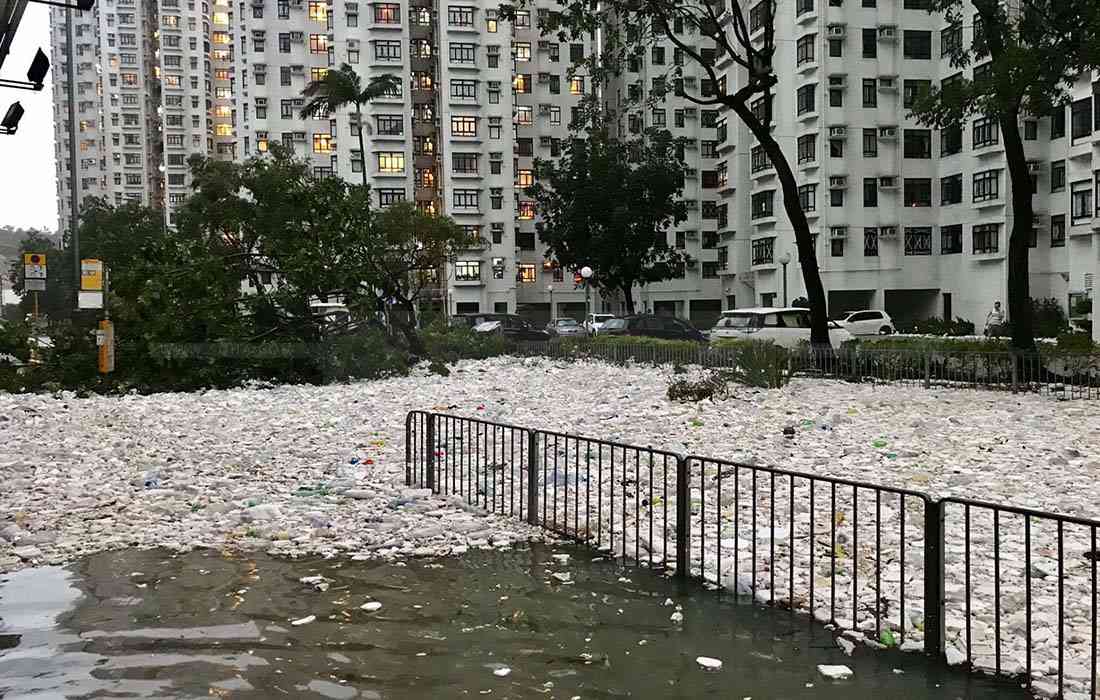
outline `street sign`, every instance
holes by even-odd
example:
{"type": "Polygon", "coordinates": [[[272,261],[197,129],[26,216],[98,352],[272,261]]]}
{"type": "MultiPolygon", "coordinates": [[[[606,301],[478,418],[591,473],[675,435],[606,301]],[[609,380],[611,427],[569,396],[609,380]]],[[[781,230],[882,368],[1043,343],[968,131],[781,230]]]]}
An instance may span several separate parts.
{"type": "Polygon", "coordinates": [[[46,279],[24,279],[24,290],[33,292],[46,291],[46,279]]]}
{"type": "Polygon", "coordinates": [[[36,279],[47,280],[46,255],[40,253],[24,253],[24,280],[36,279]]]}
{"type": "Polygon", "coordinates": [[[102,261],[95,259],[83,259],[81,262],[81,279],[80,290],[86,292],[99,292],[103,291],[103,265],[102,261]]]}
{"type": "Polygon", "coordinates": [[[97,332],[98,358],[98,368],[100,373],[106,374],[114,371],[115,367],[115,348],[113,323],[108,320],[101,320],[97,332]]]}

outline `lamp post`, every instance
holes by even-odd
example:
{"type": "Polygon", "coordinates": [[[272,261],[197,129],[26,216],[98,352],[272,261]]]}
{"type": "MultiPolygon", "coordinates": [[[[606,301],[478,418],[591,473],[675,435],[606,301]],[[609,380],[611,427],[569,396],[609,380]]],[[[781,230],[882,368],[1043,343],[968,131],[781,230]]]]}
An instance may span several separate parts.
{"type": "Polygon", "coordinates": [[[784,307],[788,306],[788,294],[787,271],[787,267],[792,258],[789,252],[784,252],[779,260],[783,268],[783,305],[784,307]]]}
{"type": "Polygon", "coordinates": [[[553,300],[553,295],[554,289],[552,284],[548,284],[546,288],[549,295],[549,304],[550,310],[549,317],[550,315],[549,321],[553,322],[555,318],[555,312],[553,300]]]}
{"type": "Polygon", "coordinates": [[[588,266],[581,267],[580,274],[584,281],[585,293],[585,306],[586,310],[585,319],[585,324],[589,325],[590,317],[591,313],[590,308],[590,288],[589,281],[593,274],[592,268],[588,266]]]}

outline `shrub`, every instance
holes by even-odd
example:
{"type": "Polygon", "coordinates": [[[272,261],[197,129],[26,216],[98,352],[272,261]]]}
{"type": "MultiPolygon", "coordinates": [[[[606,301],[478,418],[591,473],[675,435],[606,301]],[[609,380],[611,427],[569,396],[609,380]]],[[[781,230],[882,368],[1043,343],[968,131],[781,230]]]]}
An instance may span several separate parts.
{"type": "Polygon", "coordinates": [[[1084,354],[1097,353],[1100,349],[1092,340],[1090,334],[1080,333],[1066,333],[1058,336],[1056,347],[1056,351],[1060,354],[1084,354]]]}
{"type": "Polygon", "coordinates": [[[667,395],[670,401],[696,403],[708,399],[712,401],[722,400],[728,397],[728,379],[723,371],[716,370],[699,379],[682,378],[671,381],[667,390],[667,395]]]}
{"type": "Polygon", "coordinates": [[[1035,337],[1043,337],[1052,338],[1057,337],[1069,330],[1069,323],[1061,304],[1053,298],[1045,299],[1032,299],[1033,331],[1035,337]]]}
{"type": "Polygon", "coordinates": [[[466,327],[453,327],[437,322],[423,331],[423,339],[430,358],[435,361],[447,363],[454,362],[460,359],[483,359],[504,354],[509,350],[509,343],[502,335],[495,333],[477,333],[466,327]]]}
{"type": "Polygon", "coordinates": [[[900,332],[916,334],[946,336],[967,336],[975,334],[975,324],[960,317],[956,317],[952,322],[935,316],[927,319],[913,321],[898,328],[900,332]]]}
{"type": "Polygon", "coordinates": [[[409,371],[407,353],[381,329],[371,328],[351,334],[339,336],[330,340],[328,344],[327,363],[322,369],[325,380],[371,379],[405,375],[409,371]]]}

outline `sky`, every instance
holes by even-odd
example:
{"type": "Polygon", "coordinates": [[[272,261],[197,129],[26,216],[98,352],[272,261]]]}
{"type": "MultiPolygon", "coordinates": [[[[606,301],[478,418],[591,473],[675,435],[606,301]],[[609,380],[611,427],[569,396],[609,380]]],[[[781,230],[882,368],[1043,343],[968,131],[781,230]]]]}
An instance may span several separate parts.
{"type": "MultiPolygon", "coordinates": [[[[0,135],[0,225],[57,229],[57,213],[51,84],[55,68],[51,66],[44,89],[40,92],[0,88],[0,117],[6,112],[11,103],[19,101],[25,111],[16,135],[0,135]]],[[[0,69],[0,77],[15,80],[25,80],[27,71],[38,47],[50,55],[48,6],[29,2],[11,46],[11,52],[0,69]]]]}

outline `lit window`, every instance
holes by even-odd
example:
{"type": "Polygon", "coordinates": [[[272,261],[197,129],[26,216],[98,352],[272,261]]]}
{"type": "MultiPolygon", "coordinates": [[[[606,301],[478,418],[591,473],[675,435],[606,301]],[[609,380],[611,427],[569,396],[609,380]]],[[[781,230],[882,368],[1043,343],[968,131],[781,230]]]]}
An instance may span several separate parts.
{"type": "Polygon", "coordinates": [[[481,278],[480,271],[481,261],[455,261],[455,280],[460,282],[467,281],[479,281],[481,278]]]}
{"type": "Polygon", "coordinates": [[[216,117],[221,117],[226,118],[230,117],[232,112],[232,108],[228,105],[217,105],[214,111],[216,117]]]}
{"type": "Polygon", "coordinates": [[[405,169],[405,154],[402,152],[382,152],[377,154],[378,171],[382,173],[403,173],[405,169]]]}
{"type": "Polygon", "coordinates": [[[228,45],[231,43],[231,39],[229,33],[225,32],[214,32],[213,37],[213,44],[228,45]]]}
{"type": "Polygon", "coordinates": [[[228,24],[229,22],[228,13],[224,12],[214,12],[212,16],[213,22],[217,24],[228,24]]]}
{"type": "Polygon", "coordinates": [[[310,70],[310,75],[311,81],[320,81],[324,79],[327,74],[328,70],[327,68],[319,67],[312,67],[310,70]]]}
{"type": "Polygon", "coordinates": [[[332,149],[331,146],[331,134],[313,134],[313,153],[330,153],[332,149]]]}
{"type": "Polygon", "coordinates": [[[308,4],[308,16],[310,20],[321,22],[327,22],[327,4],[320,0],[311,0],[308,4]]]}
{"type": "Polygon", "coordinates": [[[521,187],[528,187],[534,184],[533,170],[519,170],[517,173],[517,185],[521,187]]]}
{"type": "Polygon", "coordinates": [[[535,214],[535,203],[532,201],[521,201],[519,204],[519,209],[518,218],[522,220],[529,220],[534,218],[535,214]]]}
{"type": "Polygon", "coordinates": [[[257,136],[257,148],[260,153],[264,153],[268,151],[268,140],[266,135],[261,137],[257,136]]]}
{"type": "Polygon", "coordinates": [[[531,44],[528,42],[515,42],[513,45],[513,52],[515,60],[520,61],[531,61],[531,44]]]}
{"type": "Polygon", "coordinates": [[[227,137],[233,135],[233,128],[231,124],[217,124],[216,127],[216,135],[222,137],[227,137]]]}
{"type": "Polygon", "coordinates": [[[533,108],[530,106],[517,105],[516,110],[515,123],[522,125],[531,125],[533,122],[533,108]]]}
{"type": "Polygon", "coordinates": [[[310,34],[310,53],[317,54],[327,53],[328,46],[327,41],[327,35],[321,34],[310,34]]]}
{"type": "Polygon", "coordinates": [[[536,282],[536,266],[533,264],[518,264],[516,278],[518,282],[528,284],[536,282]]]}
{"type": "Polygon", "coordinates": [[[513,86],[515,91],[519,93],[531,93],[531,76],[528,74],[517,74],[514,80],[513,86]]]}
{"type": "Polygon", "coordinates": [[[470,116],[453,116],[451,120],[452,131],[452,135],[457,136],[477,136],[477,118],[470,116]]]}
{"type": "Polygon", "coordinates": [[[584,77],[575,77],[570,80],[570,94],[575,95],[582,95],[584,92],[584,77]]]}
{"type": "Polygon", "coordinates": [[[382,24],[396,24],[400,23],[400,6],[397,4],[386,3],[374,6],[374,22],[382,24]]]}

